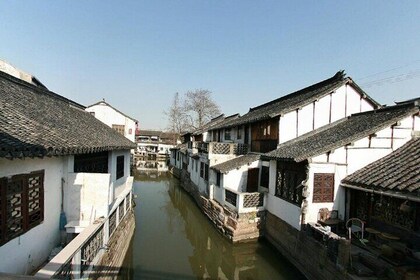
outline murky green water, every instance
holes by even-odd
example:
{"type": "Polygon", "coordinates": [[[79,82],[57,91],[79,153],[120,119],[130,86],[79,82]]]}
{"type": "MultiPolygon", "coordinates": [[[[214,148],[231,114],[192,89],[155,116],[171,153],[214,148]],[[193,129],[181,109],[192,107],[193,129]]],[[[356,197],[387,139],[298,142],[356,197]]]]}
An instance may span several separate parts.
{"type": "Polygon", "coordinates": [[[179,187],[178,181],[169,174],[163,173],[152,177],[137,173],[135,176],[134,191],[137,196],[137,205],[135,209],[136,219],[136,231],[132,245],[131,275],[133,279],[291,279],[305,279],[298,271],[266,242],[258,242],[233,245],[221,236],[195,204],[191,197],[179,187]]]}

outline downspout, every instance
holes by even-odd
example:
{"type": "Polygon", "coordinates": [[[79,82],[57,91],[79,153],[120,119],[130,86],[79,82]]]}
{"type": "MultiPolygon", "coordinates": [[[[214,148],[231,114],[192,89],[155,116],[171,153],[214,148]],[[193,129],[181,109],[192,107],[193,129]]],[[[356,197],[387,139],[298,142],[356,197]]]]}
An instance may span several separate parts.
{"type": "Polygon", "coordinates": [[[66,234],[65,225],[67,224],[67,220],[63,205],[64,203],[64,189],[65,179],[63,178],[61,178],[61,209],[59,223],[59,227],[61,238],[61,243],[63,246],[66,242],[65,241],[66,234]]]}

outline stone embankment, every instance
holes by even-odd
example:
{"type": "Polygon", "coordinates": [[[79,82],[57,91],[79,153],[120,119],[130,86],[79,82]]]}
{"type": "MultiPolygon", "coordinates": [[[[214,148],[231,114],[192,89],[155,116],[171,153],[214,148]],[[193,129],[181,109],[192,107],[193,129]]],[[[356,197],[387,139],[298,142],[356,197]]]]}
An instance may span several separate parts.
{"type": "Polygon", "coordinates": [[[265,211],[253,212],[249,213],[239,214],[232,210],[226,207],[221,205],[215,200],[207,198],[200,194],[196,185],[191,180],[187,171],[178,169],[172,166],[169,171],[176,177],[180,179],[181,185],[194,199],[199,207],[217,229],[226,237],[233,242],[242,242],[256,239],[262,236],[263,232],[265,217],[265,211]]]}

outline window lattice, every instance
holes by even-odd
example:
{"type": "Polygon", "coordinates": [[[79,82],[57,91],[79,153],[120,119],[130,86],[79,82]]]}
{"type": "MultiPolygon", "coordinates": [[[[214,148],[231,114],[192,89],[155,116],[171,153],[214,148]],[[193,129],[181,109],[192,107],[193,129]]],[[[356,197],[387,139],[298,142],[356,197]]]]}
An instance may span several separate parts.
{"type": "Polygon", "coordinates": [[[237,195],[233,192],[226,189],[225,190],[225,201],[235,206],[237,206],[237,195]]]}
{"type": "Polygon", "coordinates": [[[44,171],[39,171],[26,174],[22,174],[9,177],[0,178],[0,245],[26,232],[43,221],[43,210],[44,176],[44,171]]]}
{"type": "Polygon", "coordinates": [[[228,143],[214,143],[212,152],[215,154],[229,154],[230,152],[230,144],[228,143]]]}
{"type": "Polygon", "coordinates": [[[333,202],[334,198],[334,173],[315,173],[314,176],[313,202],[333,202]]]}
{"type": "Polygon", "coordinates": [[[299,206],[301,205],[303,199],[302,194],[302,187],[301,183],[306,177],[305,168],[303,164],[297,163],[285,163],[277,162],[277,175],[275,195],[287,201],[299,206]]]}
{"type": "Polygon", "coordinates": [[[243,205],[245,208],[254,207],[259,207],[263,206],[264,200],[264,194],[262,193],[255,193],[251,194],[247,194],[244,196],[244,200],[243,205]]]}

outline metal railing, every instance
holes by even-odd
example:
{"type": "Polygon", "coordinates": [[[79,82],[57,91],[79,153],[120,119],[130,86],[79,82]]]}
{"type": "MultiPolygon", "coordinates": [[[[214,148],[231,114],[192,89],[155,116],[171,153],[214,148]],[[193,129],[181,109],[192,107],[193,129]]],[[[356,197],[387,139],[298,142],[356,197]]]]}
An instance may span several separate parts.
{"type": "Polygon", "coordinates": [[[93,224],[89,226],[77,236],[58,254],[45,266],[38,272],[35,276],[59,279],[73,279],[88,278],[93,266],[99,262],[103,254],[103,250],[107,249],[108,242],[111,237],[133,206],[132,189],[128,194],[113,208],[107,218],[98,220],[93,224]]]}

